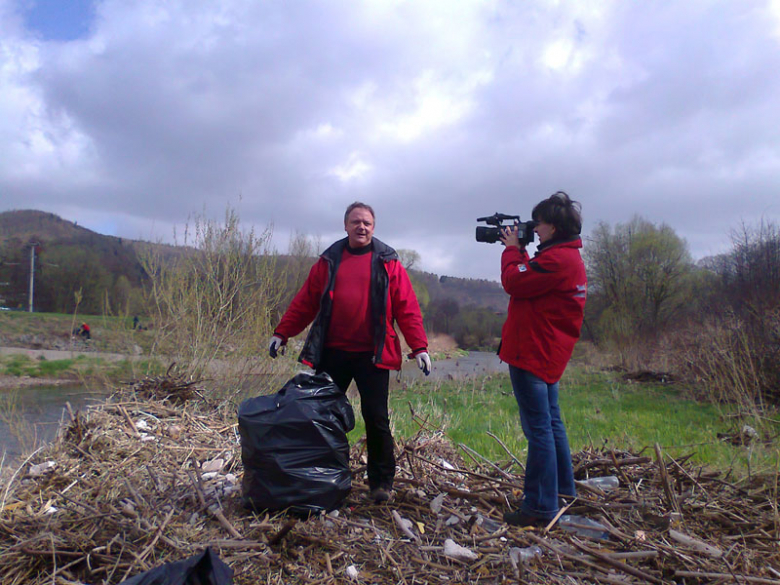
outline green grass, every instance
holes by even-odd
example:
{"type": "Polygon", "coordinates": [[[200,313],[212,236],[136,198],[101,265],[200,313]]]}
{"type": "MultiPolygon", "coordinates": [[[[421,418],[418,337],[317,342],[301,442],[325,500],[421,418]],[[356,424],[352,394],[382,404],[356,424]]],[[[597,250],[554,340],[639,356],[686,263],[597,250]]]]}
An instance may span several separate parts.
{"type": "Polygon", "coordinates": [[[132,380],[147,375],[153,376],[164,373],[165,367],[158,360],[107,360],[102,358],[80,355],[71,359],[47,360],[41,356],[35,359],[23,354],[0,356],[0,375],[13,376],[17,377],[26,376],[37,378],[63,378],[77,380],[92,379],[96,378],[111,382],[132,380]]]}
{"type": "MultiPolygon", "coordinates": [[[[718,438],[718,433],[732,433],[746,423],[761,429],[766,435],[777,436],[780,424],[735,419],[733,410],[726,406],[701,403],[686,398],[682,390],[675,387],[625,382],[613,374],[588,372],[572,367],[561,382],[560,402],[573,452],[589,447],[636,451],[649,447],[648,455],[655,456],[652,447],[658,442],[665,454],[677,458],[692,454],[692,461],[722,470],[733,470],[739,475],[751,472],[773,470],[777,468],[780,451],[774,443],[755,443],[751,446],[734,445],[718,438]]],[[[441,429],[457,444],[462,443],[492,461],[509,461],[507,453],[488,432],[497,436],[521,462],[525,459],[527,444],[521,430],[518,409],[507,374],[500,374],[474,381],[433,383],[425,381],[391,389],[391,418],[396,438],[408,438],[418,431],[419,427],[410,414],[412,410],[432,427],[441,429]]],[[[352,400],[356,413],[356,431],[349,436],[353,442],[364,435],[364,426],[359,413],[359,399],[356,394],[352,400]]]]}
{"type": "Polygon", "coordinates": [[[11,355],[4,358],[0,358],[0,374],[13,376],[48,377],[56,378],[62,376],[65,371],[71,370],[74,364],[74,359],[51,360],[39,359],[32,359],[25,355],[11,355]]]}
{"type": "MultiPolygon", "coordinates": [[[[66,347],[70,342],[72,326],[78,327],[82,322],[87,322],[91,327],[92,335],[91,348],[96,351],[126,353],[132,352],[133,346],[138,345],[147,353],[153,341],[153,332],[146,330],[132,330],[132,316],[128,317],[93,315],[77,315],[74,323],[73,315],[69,314],[10,311],[1,311],[0,316],[0,344],[15,347],[30,347],[30,339],[37,339],[43,348],[53,349],[56,342],[66,347]]],[[[148,321],[142,318],[141,325],[148,325],[148,321]]]]}

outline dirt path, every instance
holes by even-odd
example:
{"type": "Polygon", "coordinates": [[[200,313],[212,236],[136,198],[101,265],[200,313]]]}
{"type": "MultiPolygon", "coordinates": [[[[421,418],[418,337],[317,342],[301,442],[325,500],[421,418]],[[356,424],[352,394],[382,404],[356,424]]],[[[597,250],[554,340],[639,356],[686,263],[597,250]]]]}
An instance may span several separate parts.
{"type": "Polygon", "coordinates": [[[81,355],[114,361],[118,361],[134,357],[125,354],[105,352],[68,350],[33,349],[13,347],[0,347],[0,355],[14,355],[18,354],[25,355],[32,359],[39,359],[42,357],[47,360],[72,359],[81,355]]]}

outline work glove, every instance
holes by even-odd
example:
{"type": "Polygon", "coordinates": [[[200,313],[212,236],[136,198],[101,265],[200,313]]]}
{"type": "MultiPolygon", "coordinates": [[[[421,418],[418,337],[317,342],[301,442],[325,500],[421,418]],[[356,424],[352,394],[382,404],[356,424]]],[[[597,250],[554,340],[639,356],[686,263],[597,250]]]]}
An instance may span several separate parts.
{"type": "Polygon", "coordinates": [[[281,353],[284,354],[284,350],[283,341],[281,337],[274,335],[271,339],[269,347],[269,354],[271,358],[276,358],[281,348],[281,353]]]}
{"type": "Polygon", "coordinates": [[[427,352],[421,352],[415,356],[417,361],[418,366],[423,372],[427,376],[430,374],[432,366],[430,357],[427,352]]]}

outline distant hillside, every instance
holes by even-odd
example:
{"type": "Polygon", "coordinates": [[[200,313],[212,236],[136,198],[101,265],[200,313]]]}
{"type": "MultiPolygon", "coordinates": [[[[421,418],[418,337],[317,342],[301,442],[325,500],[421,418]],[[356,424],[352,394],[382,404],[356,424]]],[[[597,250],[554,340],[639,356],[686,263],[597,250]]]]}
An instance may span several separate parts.
{"type": "Polygon", "coordinates": [[[460,307],[472,306],[488,308],[498,312],[506,312],[509,297],[498,282],[481,279],[471,279],[446,276],[439,276],[434,273],[419,273],[420,278],[427,288],[431,301],[436,301],[449,298],[455,300],[460,307]]]}
{"type": "Polygon", "coordinates": [[[31,249],[35,246],[34,306],[36,310],[51,312],[69,312],[75,303],[75,293],[81,289],[83,311],[101,313],[106,304],[127,306],[134,297],[133,304],[140,304],[140,287],[145,279],[145,274],[139,261],[135,242],[97,233],[50,213],[33,210],[19,210],[0,213],[0,298],[5,306],[26,308],[29,300],[30,263],[31,249]]]}
{"type": "MultiPolygon", "coordinates": [[[[99,234],[51,213],[34,210],[14,210],[0,213],[0,305],[27,308],[31,244],[36,243],[35,309],[49,312],[70,312],[74,304],[74,293],[82,291],[81,312],[102,313],[107,301],[113,311],[120,305],[130,312],[144,313],[142,287],[147,278],[138,256],[152,251],[164,259],[191,252],[190,248],[132,240],[99,234]]],[[[507,297],[498,282],[441,276],[430,273],[412,271],[415,279],[426,287],[429,299],[434,305],[453,302],[460,307],[478,307],[501,313],[506,310],[507,297]]],[[[314,259],[288,257],[281,254],[278,266],[294,270],[296,276],[287,275],[290,286],[297,289],[314,259]]]]}
{"type": "Polygon", "coordinates": [[[24,242],[36,241],[41,243],[53,241],[81,241],[86,242],[95,237],[106,237],[78,225],[70,221],[64,220],[55,214],[33,210],[16,210],[0,213],[0,243],[14,238],[24,242]]]}

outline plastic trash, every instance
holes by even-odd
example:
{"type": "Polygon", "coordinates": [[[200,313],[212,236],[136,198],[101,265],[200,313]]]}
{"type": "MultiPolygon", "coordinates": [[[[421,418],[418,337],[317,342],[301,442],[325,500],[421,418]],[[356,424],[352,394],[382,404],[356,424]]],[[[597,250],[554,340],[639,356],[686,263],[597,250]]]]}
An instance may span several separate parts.
{"type": "Polygon", "coordinates": [[[295,514],[305,516],[331,511],[341,505],[351,490],[351,477],[347,433],[354,428],[354,413],[346,396],[327,374],[299,373],[285,384],[281,390],[274,395],[259,396],[242,402],[238,411],[238,420],[241,439],[241,455],[245,470],[242,484],[244,505],[257,510],[276,511],[286,509],[295,514]]]}
{"type": "Polygon", "coordinates": [[[445,499],[446,493],[440,493],[431,501],[430,506],[433,513],[438,514],[440,513],[442,508],[444,499],[445,499]]]}
{"type": "Polygon", "coordinates": [[[124,581],[119,585],[233,585],[233,570],[207,547],[202,553],[180,561],[168,563],[132,577],[124,581]]]}
{"type": "Polygon", "coordinates": [[[483,517],[480,513],[476,515],[475,523],[487,532],[492,533],[498,530],[503,527],[503,524],[492,519],[483,517]]]}
{"type": "Polygon", "coordinates": [[[599,540],[608,540],[609,533],[604,525],[592,519],[580,516],[567,514],[560,517],[558,524],[563,530],[567,531],[583,537],[599,540]]]}
{"type": "Polygon", "coordinates": [[[603,477],[593,477],[582,481],[579,483],[589,486],[594,487],[603,491],[610,491],[619,487],[619,479],[615,476],[605,476],[603,477]]]}
{"type": "Polygon", "coordinates": [[[443,551],[445,556],[458,560],[465,561],[472,561],[477,559],[479,555],[471,550],[456,543],[451,539],[446,539],[444,543],[444,547],[443,551]]]}
{"type": "Polygon", "coordinates": [[[533,560],[534,558],[542,556],[542,549],[536,545],[523,548],[515,547],[510,548],[510,560],[515,564],[519,562],[524,564],[533,560]]]}

